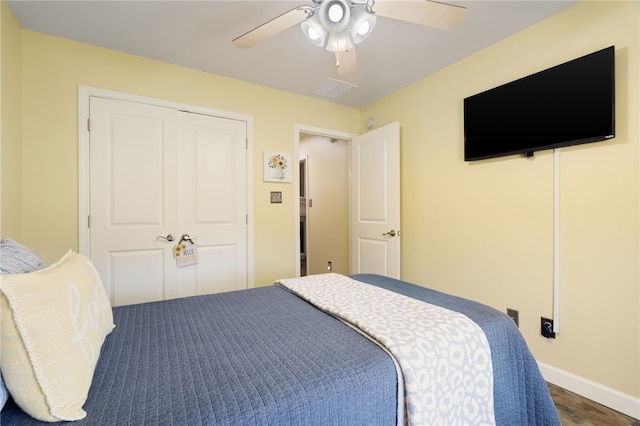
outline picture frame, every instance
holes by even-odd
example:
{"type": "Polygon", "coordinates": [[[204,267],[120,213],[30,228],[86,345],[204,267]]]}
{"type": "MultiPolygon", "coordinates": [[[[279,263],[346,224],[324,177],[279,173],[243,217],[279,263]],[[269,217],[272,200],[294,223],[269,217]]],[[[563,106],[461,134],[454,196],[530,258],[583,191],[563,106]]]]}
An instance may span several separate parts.
{"type": "Polygon", "coordinates": [[[285,182],[290,183],[292,180],[292,171],[291,154],[273,151],[264,151],[263,164],[263,180],[266,182],[285,182]]]}

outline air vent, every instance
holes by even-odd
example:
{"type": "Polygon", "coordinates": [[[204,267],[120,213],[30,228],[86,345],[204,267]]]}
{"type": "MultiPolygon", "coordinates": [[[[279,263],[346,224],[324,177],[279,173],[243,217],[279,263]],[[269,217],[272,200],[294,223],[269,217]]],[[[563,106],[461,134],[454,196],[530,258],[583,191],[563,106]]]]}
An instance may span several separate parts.
{"type": "Polygon", "coordinates": [[[312,94],[322,97],[335,100],[339,99],[343,97],[352,91],[359,87],[359,86],[349,83],[330,78],[329,78],[315,89],[312,94]]]}

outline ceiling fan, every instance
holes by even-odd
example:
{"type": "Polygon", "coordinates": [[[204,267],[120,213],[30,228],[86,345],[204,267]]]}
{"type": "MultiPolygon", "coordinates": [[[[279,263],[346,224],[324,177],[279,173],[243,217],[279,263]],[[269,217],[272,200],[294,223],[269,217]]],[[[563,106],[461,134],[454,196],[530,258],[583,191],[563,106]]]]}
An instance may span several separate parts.
{"type": "Polygon", "coordinates": [[[233,44],[240,48],[249,48],[299,23],[306,37],[315,45],[334,52],[338,74],[345,75],[357,70],[355,47],[371,33],[379,16],[442,29],[452,29],[463,21],[466,10],[464,7],[428,0],[312,0],[313,5],[302,5],[288,11],[234,39],[233,44]]]}

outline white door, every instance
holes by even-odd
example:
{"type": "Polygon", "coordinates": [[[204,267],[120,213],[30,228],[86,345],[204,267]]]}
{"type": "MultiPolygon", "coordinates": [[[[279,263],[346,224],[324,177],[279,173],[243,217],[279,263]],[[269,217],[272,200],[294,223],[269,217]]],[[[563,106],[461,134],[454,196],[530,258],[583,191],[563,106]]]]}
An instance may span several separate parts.
{"type": "Polygon", "coordinates": [[[179,168],[180,182],[179,233],[188,232],[198,247],[199,262],[196,266],[180,268],[180,296],[213,293],[247,288],[247,214],[246,193],[247,181],[246,158],[246,122],[190,113],[180,112],[180,162],[175,166],[179,168]]]}
{"type": "Polygon", "coordinates": [[[373,273],[400,279],[400,127],[398,121],[354,138],[351,143],[351,273],[373,273]]]}
{"type": "Polygon", "coordinates": [[[186,113],[175,109],[127,101],[90,97],[91,128],[89,145],[90,215],[90,255],[114,306],[243,288],[247,286],[246,261],[246,130],[244,122],[186,113]],[[183,234],[189,234],[198,246],[199,264],[178,268],[173,255],[173,248],[183,234]]]}

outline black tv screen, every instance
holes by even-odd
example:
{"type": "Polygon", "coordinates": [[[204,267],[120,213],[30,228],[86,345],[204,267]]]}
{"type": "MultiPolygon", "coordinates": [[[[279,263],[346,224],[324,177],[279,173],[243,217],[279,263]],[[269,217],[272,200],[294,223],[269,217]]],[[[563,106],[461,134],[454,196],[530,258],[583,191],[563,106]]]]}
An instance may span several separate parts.
{"type": "Polygon", "coordinates": [[[464,161],[478,160],[515,154],[530,156],[536,151],[609,139],[615,137],[615,100],[614,45],[604,49],[489,90],[464,99],[464,161]]]}

